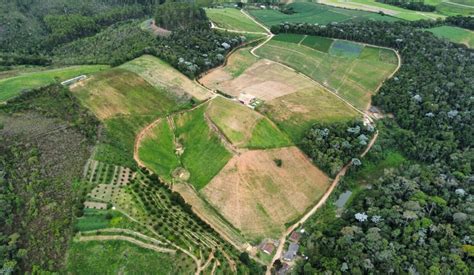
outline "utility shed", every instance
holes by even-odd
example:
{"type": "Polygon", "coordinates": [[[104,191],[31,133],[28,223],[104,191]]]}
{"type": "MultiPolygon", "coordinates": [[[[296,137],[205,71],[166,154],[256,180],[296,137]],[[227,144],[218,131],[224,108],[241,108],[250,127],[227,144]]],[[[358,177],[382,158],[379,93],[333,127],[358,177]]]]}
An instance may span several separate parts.
{"type": "Polygon", "coordinates": [[[339,208],[343,208],[346,203],[350,197],[352,193],[352,192],[348,190],[346,191],[340,195],[338,199],[335,203],[336,207],[339,208]]]}
{"type": "Polygon", "coordinates": [[[299,245],[295,243],[291,243],[289,246],[288,251],[284,254],[283,259],[286,261],[290,261],[294,260],[295,257],[299,248],[299,245]]]}

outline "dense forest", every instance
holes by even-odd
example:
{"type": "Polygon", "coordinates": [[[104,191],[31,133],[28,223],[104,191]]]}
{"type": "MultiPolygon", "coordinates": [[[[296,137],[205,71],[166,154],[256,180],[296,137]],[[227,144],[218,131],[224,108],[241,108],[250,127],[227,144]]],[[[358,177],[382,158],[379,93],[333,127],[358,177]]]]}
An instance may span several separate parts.
{"type": "Polygon", "coordinates": [[[77,185],[77,181],[82,174],[83,166],[90,155],[96,136],[98,120],[72,96],[67,89],[57,84],[40,89],[25,93],[0,108],[0,258],[0,274],[8,274],[22,270],[58,270],[72,235],[72,226],[75,216],[82,207],[82,191],[86,184],[77,185]]]}
{"type": "Polygon", "coordinates": [[[412,10],[418,11],[433,12],[436,10],[436,6],[430,5],[425,4],[423,0],[416,1],[410,0],[375,0],[378,2],[396,6],[407,9],[412,10]]]}
{"type": "Polygon", "coordinates": [[[357,166],[362,162],[357,158],[367,146],[375,130],[371,125],[366,126],[360,121],[355,121],[353,122],[321,123],[314,124],[304,137],[300,145],[303,150],[313,161],[317,166],[331,176],[335,176],[343,167],[347,163],[350,161],[357,166]]]}
{"type": "MultiPolygon", "coordinates": [[[[315,220],[309,223],[310,233],[305,239],[306,255],[310,258],[299,265],[299,272],[309,274],[326,270],[339,270],[343,272],[360,273],[369,272],[396,273],[466,274],[473,269],[473,239],[472,172],[474,133],[472,116],[474,91],[474,51],[463,46],[438,39],[430,33],[418,29],[445,23],[441,22],[419,21],[414,23],[404,22],[361,22],[322,26],[303,24],[284,24],[272,27],[274,33],[285,32],[316,35],[362,42],[397,49],[404,63],[394,77],[384,83],[372,102],[395,116],[390,131],[391,148],[401,151],[410,161],[397,169],[388,170],[371,184],[371,188],[360,193],[353,201],[349,209],[345,211],[341,218],[323,226],[315,220]]],[[[455,22],[467,22],[471,20],[458,17],[455,22]]]]}
{"type": "Polygon", "coordinates": [[[35,1],[0,2],[0,65],[5,67],[22,64],[39,65],[105,64],[118,65],[144,54],[152,54],[163,59],[187,75],[192,78],[211,68],[222,64],[225,55],[234,47],[245,41],[244,37],[233,34],[211,30],[209,22],[203,9],[196,5],[184,3],[164,3],[152,1],[115,1],[95,0],[85,1],[78,4],[71,0],[52,0],[50,5],[40,5],[35,1]],[[150,32],[141,28],[141,22],[154,16],[162,26],[173,30],[171,36],[166,38],[153,36],[150,32]]]}

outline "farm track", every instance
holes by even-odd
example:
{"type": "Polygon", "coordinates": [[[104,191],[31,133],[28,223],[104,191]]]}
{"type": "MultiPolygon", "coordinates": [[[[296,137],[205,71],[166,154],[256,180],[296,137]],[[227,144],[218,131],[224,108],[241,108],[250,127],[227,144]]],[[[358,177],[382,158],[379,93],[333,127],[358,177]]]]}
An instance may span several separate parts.
{"type": "MultiPolygon", "coordinates": [[[[350,161],[348,164],[347,163],[336,176],[331,185],[318,202],[313,208],[309,211],[298,221],[288,228],[279,240],[280,242],[276,252],[272,260],[267,266],[266,275],[271,275],[271,269],[275,261],[281,258],[281,254],[282,254],[286,239],[294,230],[300,226],[310,218],[320,207],[324,205],[334,190],[337,186],[342,176],[344,176],[348,168],[352,165],[350,161]]],[[[364,151],[361,155],[363,158],[375,143],[378,137],[378,132],[376,132],[372,138],[368,145],[364,151]]]]}

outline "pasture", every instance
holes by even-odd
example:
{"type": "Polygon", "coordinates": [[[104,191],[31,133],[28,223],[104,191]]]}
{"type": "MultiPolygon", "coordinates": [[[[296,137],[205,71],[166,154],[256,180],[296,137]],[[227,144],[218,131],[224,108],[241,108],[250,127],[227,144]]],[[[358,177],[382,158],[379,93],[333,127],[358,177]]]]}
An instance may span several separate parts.
{"type": "Polygon", "coordinates": [[[225,165],[232,155],[221,143],[219,138],[209,127],[205,119],[205,114],[207,103],[193,110],[177,115],[173,117],[176,127],[175,132],[177,140],[184,148],[184,152],[181,157],[182,162],[184,167],[189,171],[190,175],[189,182],[193,184],[197,189],[203,188],[225,165]]]}
{"type": "Polygon", "coordinates": [[[90,78],[71,86],[71,92],[78,97],[82,104],[94,112],[99,119],[103,120],[111,118],[118,115],[134,115],[153,114],[157,115],[167,113],[177,108],[176,100],[163,88],[154,87],[137,74],[121,68],[115,68],[95,75],[90,78]]]}
{"type": "Polygon", "coordinates": [[[434,28],[428,29],[426,30],[432,33],[436,36],[440,38],[446,39],[452,42],[456,43],[463,44],[471,48],[474,48],[474,32],[469,30],[457,27],[449,26],[442,26],[434,28]]]}
{"type": "Polygon", "coordinates": [[[248,238],[254,240],[264,237],[272,237],[277,238],[285,228],[285,224],[292,221],[301,215],[310,207],[317,202],[326,190],[330,183],[329,178],[314,166],[300,150],[295,147],[288,147],[277,149],[249,151],[231,159],[224,168],[202,191],[205,197],[222,215],[248,238]],[[281,160],[281,167],[276,164],[276,159],[281,160]]]}
{"type": "Polygon", "coordinates": [[[239,10],[235,8],[206,8],[206,14],[213,23],[218,27],[226,29],[233,30],[248,32],[258,32],[265,33],[265,30],[254,22],[248,17],[239,10]]]}
{"type": "Polygon", "coordinates": [[[19,95],[22,91],[34,89],[49,85],[49,84],[56,83],[81,75],[85,75],[90,76],[97,72],[107,69],[110,66],[100,65],[84,65],[82,66],[76,66],[32,72],[28,70],[24,73],[20,71],[15,71],[15,76],[7,78],[0,79],[0,102],[5,101],[19,95]]]}
{"type": "Polygon", "coordinates": [[[277,10],[267,9],[255,9],[249,10],[250,14],[260,21],[260,22],[269,27],[275,25],[286,22],[293,23],[303,23],[320,24],[325,25],[334,22],[356,21],[365,20],[390,21],[396,21],[396,18],[389,16],[383,16],[376,13],[364,11],[339,8],[310,2],[296,2],[288,5],[287,7],[292,8],[296,12],[292,14],[286,14],[277,10]]]}
{"type": "Polygon", "coordinates": [[[229,100],[222,97],[216,97],[209,105],[206,113],[213,122],[233,145],[237,147],[258,148],[272,148],[286,146],[291,144],[288,138],[266,118],[254,111],[238,102],[229,100]]]}
{"type": "Polygon", "coordinates": [[[358,108],[364,110],[370,102],[370,97],[375,91],[379,84],[383,81],[395,70],[397,58],[394,52],[390,50],[368,47],[354,43],[349,43],[345,41],[336,41],[332,43],[327,53],[302,45],[296,43],[280,41],[273,39],[256,51],[257,54],[268,59],[283,63],[299,71],[332,90],[358,108]],[[335,45],[340,45],[336,49],[335,45]]]}
{"type": "Polygon", "coordinates": [[[167,63],[156,57],[149,55],[144,55],[118,67],[136,73],[144,79],[152,86],[158,89],[162,89],[165,88],[168,93],[173,96],[184,101],[192,97],[193,97],[199,101],[205,100],[211,96],[210,92],[197,84],[167,63]]]}
{"type": "Polygon", "coordinates": [[[166,118],[162,118],[153,128],[149,130],[143,138],[139,148],[139,156],[141,161],[151,170],[162,177],[169,182],[171,182],[173,171],[180,166],[179,158],[176,154],[176,147],[174,143],[174,135],[170,127],[166,118]]]}

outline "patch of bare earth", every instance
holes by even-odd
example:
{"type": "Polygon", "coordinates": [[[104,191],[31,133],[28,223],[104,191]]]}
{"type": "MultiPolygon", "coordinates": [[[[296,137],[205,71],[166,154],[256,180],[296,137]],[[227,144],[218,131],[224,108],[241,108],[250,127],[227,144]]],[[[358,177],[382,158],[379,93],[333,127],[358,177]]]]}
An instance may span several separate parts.
{"type": "Polygon", "coordinates": [[[240,93],[247,93],[264,100],[270,100],[282,96],[293,93],[299,90],[312,87],[312,83],[294,71],[269,60],[263,59],[254,64],[244,71],[241,75],[234,79],[224,68],[217,69],[206,75],[199,81],[208,88],[219,90],[232,96],[238,97],[240,93]]]}
{"type": "Polygon", "coordinates": [[[238,156],[234,156],[221,171],[202,191],[204,195],[211,204],[222,213],[222,215],[246,236],[251,238],[270,237],[276,237],[284,231],[286,223],[297,218],[318,201],[330,184],[329,178],[321,171],[316,168],[298,148],[294,147],[276,149],[248,151],[238,156]],[[282,159],[282,167],[276,166],[275,159],[282,159]]]}

